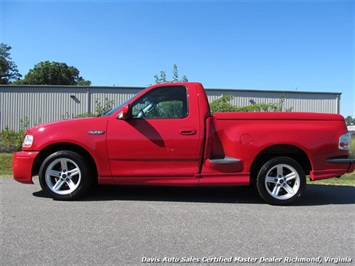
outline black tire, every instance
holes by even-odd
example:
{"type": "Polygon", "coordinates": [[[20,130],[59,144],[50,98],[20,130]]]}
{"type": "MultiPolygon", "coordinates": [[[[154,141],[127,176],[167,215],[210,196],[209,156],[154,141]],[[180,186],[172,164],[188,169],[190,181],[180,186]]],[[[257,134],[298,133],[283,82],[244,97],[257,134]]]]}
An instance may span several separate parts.
{"type": "Polygon", "coordinates": [[[56,200],[74,200],[82,196],[89,191],[94,179],[94,175],[84,157],[74,152],[63,150],[64,151],[59,151],[52,154],[45,159],[41,165],[39,172],[39,180],[42,190],[56,200]]]}
{"type": "Polygon", "coordinates": [[[276,157],[266,162],[261,168],[257,176],[256,184],[260,196],[268,203],[274,205],[288,205],[295,202],[302,194],[306,186],[306,176],[303,169],[298,162],[291,158],[287,157],[276,157]]]}

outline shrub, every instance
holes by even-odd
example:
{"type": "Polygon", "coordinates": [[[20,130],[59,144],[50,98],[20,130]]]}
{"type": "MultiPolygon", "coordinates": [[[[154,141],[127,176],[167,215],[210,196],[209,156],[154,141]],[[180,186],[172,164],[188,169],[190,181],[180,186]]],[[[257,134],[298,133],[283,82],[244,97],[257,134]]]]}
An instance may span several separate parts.
{"type": "Polygon", "coordinates": [[[232,105],[230,102],[233,98],[233,96],[228,95],[226,96],[222,96],[222,97],[211,102],[210,107],[212,113],[219,112],[235,112],[237,111],[237,107],[232,105]]]}
{"type": "Polygon", "coordinates": [[[278,103],[256,103],[248,106],[238,107],[234,106],[229,102],[235,97],[228,95],[226,95],[216,100],[212,101],[210,105],[211,111],[212,113],[217,112],[280,112],[284,111],[288,112],[292,111],[293,107],[286,109],[285,108],[284,104],[285,102],[285,97],[286,96],[282,95],[278,103]]]}
{"type": "Polygon", "coordinates": [[[15,132],[14,130],[10,130],[7,126],[0,134],[0,152],[12,152],[16,151],[21,150],[22,142],[25,130],[20,130],[20,132],[15,132]]]}
{"type": "Polygon", "coordinates": [[[20,119],[20,128],[19,132],[15,132],[14,130],[11,130],[7,127],[1,131],[0,136],[0,152],[12,152],[21,150],[23,138],[26,130],[28,129],[30,122],[29,124],[29,120],[26,116],[24,119],[20,119]]]}

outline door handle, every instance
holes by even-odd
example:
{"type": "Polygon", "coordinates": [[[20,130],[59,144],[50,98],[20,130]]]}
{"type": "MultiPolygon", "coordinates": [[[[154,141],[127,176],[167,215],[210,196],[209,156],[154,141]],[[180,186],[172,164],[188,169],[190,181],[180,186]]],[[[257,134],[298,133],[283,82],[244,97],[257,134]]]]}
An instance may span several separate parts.
{"type": "Polygon", "coordinates": [[[182,135],[192,135],[196,134],[196,130],[192,128],[181,128],[183,129],[179,129],[179,133],[182,135]]]}

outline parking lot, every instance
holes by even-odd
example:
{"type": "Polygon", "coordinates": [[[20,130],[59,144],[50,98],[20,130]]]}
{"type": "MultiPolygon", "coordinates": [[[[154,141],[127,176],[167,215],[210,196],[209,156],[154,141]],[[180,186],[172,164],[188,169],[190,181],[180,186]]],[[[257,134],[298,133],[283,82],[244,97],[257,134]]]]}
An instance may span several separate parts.
{"type": "Polygon", "coordinates": [[[34,185],[26,185],[18,183],[11,178],[0,178],[1,204],[1,265],[218,265],[247,263],[252,264],[291,264],[295,265],[332,264],[342,260],[338,265],[355,263],[355,187],[309,185],[303,198],[293,206],[282,207],[266,205],[251,188],[181,188],[135,187],[100,187],[95,189],[91,195],[75,202],[66,202],[54,201],[42,193],[37,179],[34,185]]]}

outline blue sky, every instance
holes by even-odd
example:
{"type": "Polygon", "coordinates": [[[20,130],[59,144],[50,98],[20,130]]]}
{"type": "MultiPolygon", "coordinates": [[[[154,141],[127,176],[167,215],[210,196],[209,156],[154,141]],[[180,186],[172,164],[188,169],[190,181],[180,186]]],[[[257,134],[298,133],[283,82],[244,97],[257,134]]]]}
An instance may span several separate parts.
{"type": "Polygon", "coordinates": [[[13,1],[2,0],[1,5],[1,41],[12,47],[11,56],[23,76],[40,61],[52,61],[63,62],[79,69],[81,75],[95,86],[145,86],[154,83],[154,75],[163,70],[167,72],[167,77],[171,78],[173,64],[177,64],[180,76],[187,75],[189,80],[202,82],[206,88],[255,89],[262,90],[342,92],[341,105],[341,114],[355,116],[354,57],[354,25],[355,3],[351,1],[174,1],[13,1]]]}

